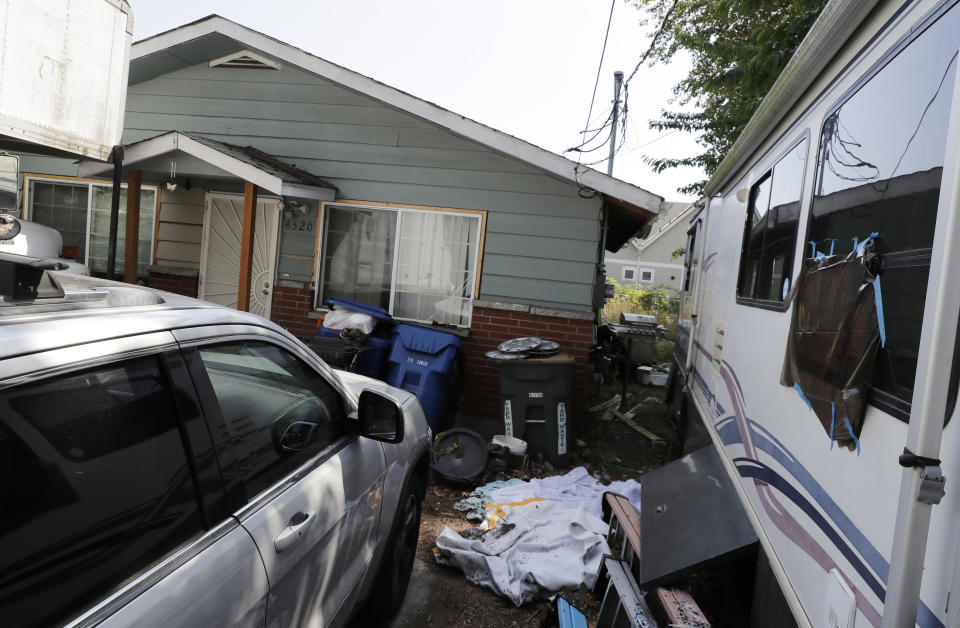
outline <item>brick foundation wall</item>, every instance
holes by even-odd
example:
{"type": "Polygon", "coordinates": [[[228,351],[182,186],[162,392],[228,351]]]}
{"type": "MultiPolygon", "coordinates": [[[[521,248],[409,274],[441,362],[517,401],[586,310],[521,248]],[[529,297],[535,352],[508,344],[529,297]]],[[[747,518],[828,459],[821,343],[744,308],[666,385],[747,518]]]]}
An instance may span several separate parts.
{"type": "Polygon", "coordinates": [[[305,340],[316,335],[317,325],[317,319],[308,317],[313,305],[313,291],[308,283],[293,282],[284,280],[277,283],[273,292],[271,311],[271,320],[291,333],[298,338],[305,340]]]}
{"type": "Polygon", "coordinates": [[[147,285],[148,287],[194,298],[198,296],[198,271],[187,269],[152,267],[148,269],[147,285]]]}
{"type": "Polygon", "coordinates": [[[491,417],[499,416],[499,372],[497,363],[485,356],[486,352],[496,350],[500,343],[513,338],[525,336],[536,336],[546,340],[553,340],[561,345],[561,351],[570,354],[574,359],[572,417],[583,416],[588,378],[587,367],[592,330],[592,321],[579,318],[570,318],[571,314],[529,306],[515,305],[503,306],[517,309],[506,309],[482,307],[475,304],[473,310],[470,337],[463,341],[466,374],[459,399],[458,413],[491,417]]]}

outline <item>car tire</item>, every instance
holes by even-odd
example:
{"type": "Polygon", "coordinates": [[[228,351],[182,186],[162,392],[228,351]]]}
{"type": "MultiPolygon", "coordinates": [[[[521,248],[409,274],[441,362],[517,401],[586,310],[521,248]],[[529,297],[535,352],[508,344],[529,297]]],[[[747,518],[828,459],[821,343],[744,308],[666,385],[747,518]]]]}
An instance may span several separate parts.
{"type": "Polygon", "coordinates": [[[401,497],[391,531],[391,535],[374,584],[368,597],[366,607],[362,614],[368,620],[385,620],[396,614],[403,602],[410,580],[418,542],[423,497],[422,480],[414,478],[409,483],[401,497]]]}

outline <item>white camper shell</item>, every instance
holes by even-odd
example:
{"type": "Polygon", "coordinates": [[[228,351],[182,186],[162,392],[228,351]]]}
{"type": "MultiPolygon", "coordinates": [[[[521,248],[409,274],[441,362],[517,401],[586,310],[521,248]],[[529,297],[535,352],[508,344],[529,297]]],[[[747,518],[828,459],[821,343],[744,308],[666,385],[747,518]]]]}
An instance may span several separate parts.
{"type": "Polygon", "coordinates": [[[798,624],[817,626],[958,626],[960,599],[960,488],[960,420],[955,419],[960,358],[957,334],[960,303],[960,82],[957,72],[960,43],[960,7],[957,0],[889,2],[834,0],[829,4],[707,188],[701,209],[690,220],[677,356],[683,411],[701,419],[726,466],[798,624]],[[856,282],[811,281],[812,273],[845,265],[863,274],[856,282]]]}

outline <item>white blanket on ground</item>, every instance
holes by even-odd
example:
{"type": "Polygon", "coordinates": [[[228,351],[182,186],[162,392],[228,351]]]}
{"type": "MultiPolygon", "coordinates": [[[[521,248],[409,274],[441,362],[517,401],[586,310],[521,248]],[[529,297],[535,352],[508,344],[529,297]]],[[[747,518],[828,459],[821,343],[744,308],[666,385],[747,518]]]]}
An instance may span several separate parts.
{"type": "Polygon", "coordinates": [[[551,592],[577,588],[582,584],[593,586],[603,555],[610,553],[605,538],[608,526],[598,517],[591,514],[582,506],[571,508],[557,502],[540,500],[512,506],[504,505],[488,510],[488,522],[492,513],[497,513],[492,530],[486,525],[468,530],[461,535],[445,526],[439,533],[434,554],[439,563],[460,568],[468,580],[509,598],[518,606],[541,595],[544,590],[551,592]]]}
{"type": "Polygon", "coordinates": [[[634,480],[620,481],[605,485],[589,474],[585,467],[578,467],[563,475],[531,480],[525,483],[499,489],[491,495],[490,503],[506,503],[522,501],[533,497],[545,498],[568,507],[583,506],[597,518],[602,518],[602,496],[604,492],[612,492],[620,494],[629,499],[639,513],[641,505],[641,484],[634,480]]]}

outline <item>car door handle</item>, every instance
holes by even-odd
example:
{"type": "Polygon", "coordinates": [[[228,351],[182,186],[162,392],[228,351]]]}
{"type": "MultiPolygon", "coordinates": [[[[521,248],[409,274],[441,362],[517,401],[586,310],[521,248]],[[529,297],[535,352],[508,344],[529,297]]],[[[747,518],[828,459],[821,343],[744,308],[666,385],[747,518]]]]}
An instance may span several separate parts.
{"type": "Polygon", "coordinates": [[[315,511],[311,511],[306,513],[298,512],[290,521],[288,525],[275,539],[275,548],[278,553],[283,552],[297,542],[304,534],[315,519],[315,511]]]}

